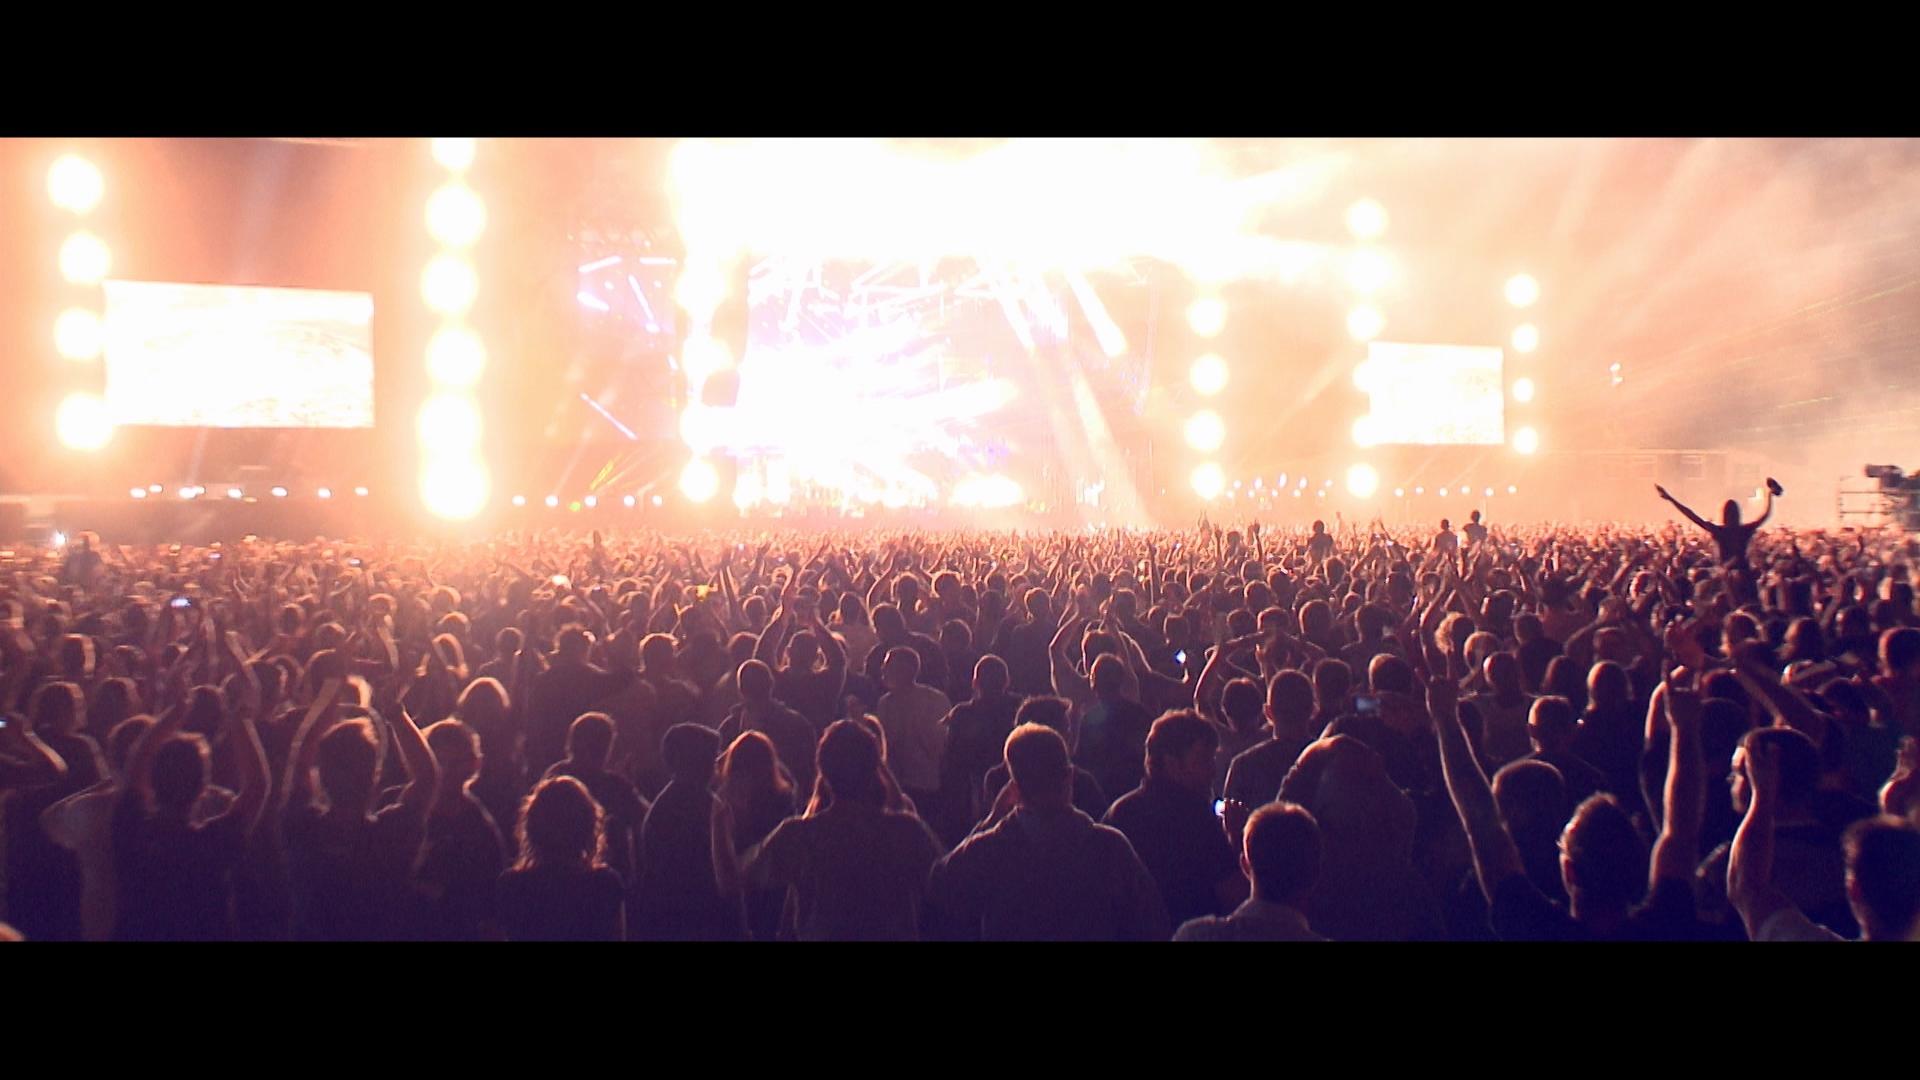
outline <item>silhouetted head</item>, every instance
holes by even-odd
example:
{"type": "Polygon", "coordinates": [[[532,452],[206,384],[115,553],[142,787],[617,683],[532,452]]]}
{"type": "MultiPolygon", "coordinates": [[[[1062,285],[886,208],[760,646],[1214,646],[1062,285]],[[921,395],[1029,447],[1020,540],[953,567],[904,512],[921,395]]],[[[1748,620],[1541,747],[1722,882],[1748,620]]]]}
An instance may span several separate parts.
{"type": "Polygon", "coordinates": [[[477,775],[483,758],[479,738],[473,729],[457,719],[446,719],[431,725],[423,734],[434,755],[439,771],[439,779],[444,791],[448,786],[458,788],[477,775]]]}
{"type": "Polygon", "coordinates": [[[682,781],[704,786],[711,778],[719,750],[719,737],[715,731],[700,724],[684,723],[672,726],[662,739],[662,756],[676,782],[682,781]]]}
{"type": "Polygon", "coordinates": [[[738,667],[736,677],[738,690],[743,700],[752,703],[761,704],[771,700],[774,687],[773,673],[765,662],[755,659],[750,659],[738,667]]]}
{"type": "Polygon", "coordinates": [[[1040,725],[1064,734],[1068,731],[1071,706],[1066,699],[1050,696],[1034,696],[1022,702],[1016,712],[1015,721],[1017,726],[1030,725],[1040,725]]]}
{"type": "Polygon", "coordinates": [[[1729,499],[1723,505],[1723,523],[1727,525],[1739,525],[1742,520],[1741,510],[1737,501],[1729,499]]]}
{"type": "Polygon", "coordinates": [[[1146,742],[1146,767],[1148,775],[1155,780],[1203,794],[1210,790],[1214,772],[1213,758],[1218,746],[1218,734],[1211,723],[1190,709],[1166,712],[1152,724],[1146,742]]]}
{"type": "Polygon", "coordinates": [[[973,677],[973,686],[977,696],[984,697],[991,697],[1003,694],[1007,691],[1010,681],[1010,675],[1005,661],[996,655],[989,654],[981,657],[975,666],[973,677]]]}
{"type": "Polygon", "coordinates": [[[336,724],[321,737],[317,753],[319,777],[326,796],[335,809],[351,812],[363,812],[371,800],[378,754],[377,743],[369,722],[363,719],[353,719],[336,724]]]}
{"type": "Polygon", "coordinates": [[[1276,801],[1254,811],[1247,824],[1241,861],[1243,869],[1251,881],[1254,897],[1302,909],[1319,876],[1322,857],[1322,840],[1319,826],[1310,812],[1295,803],[1276,801]]]}
{"type": "Polygon", "coordinates": [[[1631,907],[1644,895],[1648,878],[1648,848],[1625,809],[1613,795],[1603,793],[1590,796],[1575,812],[1562,835],[1561,878],[1577,914],[1591,910],[1619,910],[1631,907]]]}
{"type": "Polygon", "coordinates": [[[862,723],[851,720],[840,720],[830,725],[822,738],[816,753],[816,762],[819,776],[830,792],[835,804],[856,803],[879,807],[884,804],[886,793],[879,774],[881,755],[879,742],[862,723]]]}
{"type": "Polygon", "coordinates": [[[1021,802],[1026,805],[1042,807],[1065,807],[1071,803],[1073,768],[1065,739],[1050,727],[1030,723],[1015,728],[1004,743],[1003,753],[1012,781],[1018,785],[1021,802]]]}
{"type": "Polygon", "coordinates": [[[184,818],[205,789],[209,768],[209,756],[207,742],[196,734],[174,734],[158,749],[153,762],[151,780],[155,802],[163,812],[184,818]]]}
{"type": "Polygon", "coordinates": [[[1880,816],[1857,821],[1843,836],[1848,897],[1856,918],[1869,940],[1908,940],[1920,927],[1920,831],[1910,822],[1891,816],[1880,816]]]}
{"type": "Polygon", "coordinates": [[[604,769],[612,749],[615,733],[615,726],[610,716],[603,712],[588,712],[577,717],[570,727],[566,741],[567,757],[575,763],[593,769],[604,769]]]}
{"type": "Polygon", "coordinates": [[[570,777],[555,777],[540,781],[523,803],[518,828],[521,851],[518,865],[522,868],[544,865],[599,865],[604,857],[604,827],[602,810],[580,782],[570,777]]]}

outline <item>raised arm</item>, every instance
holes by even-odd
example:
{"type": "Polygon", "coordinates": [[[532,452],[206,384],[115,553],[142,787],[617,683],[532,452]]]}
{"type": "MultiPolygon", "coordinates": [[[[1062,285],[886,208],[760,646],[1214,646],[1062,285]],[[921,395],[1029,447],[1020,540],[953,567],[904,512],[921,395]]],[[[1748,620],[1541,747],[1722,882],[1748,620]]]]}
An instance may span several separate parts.
{"type": "Polygon", "coordinates": [[[383,715],[407,772],[408,780],[400,795],[399,805],[423,818],[434,797],[438,780],[437,762],[433,753],[404,705],[397,705],[383,715]]]}
{"type": "Polygon", "coordinates": [[[1501,817],[1490,786],[1475,757],[1459,718],[1457,687],[1451,679],[1441,675],[1428,681],[1428,706],[1440,747],[1443,772],[1448,792],[1467,835],[1481,890],[1491,904],[1501,882],[1525,873],[1519,852],[1501,817]]]}
{"type": "Polygon", "coordinates": [[[1674,686],[1670,677],[1656,691],[1653,707],[1663,707],[1670,731],[1668,771],[1665,788],[1662,829],[1652,851],[1649,890],[1665,878],[1691,882],[1698,859],[1699,836],[1705,807],[1705,769],[1700,743],[1701,698],[1695,691],[1674,686]]]}
{"type": "Polygon", "coordinates": [[[1710,532],[1713,530],[1714,526],[1699,516],[1690,508],[1673,496],[1661,485],[1656,485],[1656,489],[1661,498],[1669,502],[1685,517],[1699,527],[1710,532]]]}
{"type": "Polygon", "coordinates": [[[1730,850],[1727,887],[1728,897],[1742,919],[1750,939],[1757,938],[1760,930],[1773,915],[1795,905],[1771,882],[1779,777],[1777,750],[1763,741],[1741,757],[1749,782],[1751,797],[1748,810],[1736,834],[1730,850]]]}
{"type": "Polygon", "coordinates": [[[332,724],[342,683],[340,679],[329,679],[321,688],[296,730],[288,760],[288,767],[280,791],[282,807],[307,805],[312,799],[312,772],[317,762],[320,737],[332,724]]]}

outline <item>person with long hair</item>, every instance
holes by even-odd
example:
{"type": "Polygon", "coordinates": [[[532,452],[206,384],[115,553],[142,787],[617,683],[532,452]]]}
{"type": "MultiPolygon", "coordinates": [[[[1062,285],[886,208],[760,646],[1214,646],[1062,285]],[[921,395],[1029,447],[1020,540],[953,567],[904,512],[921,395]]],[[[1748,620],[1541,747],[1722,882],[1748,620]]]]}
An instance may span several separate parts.
{"type": "Polygon", "coordinates": [[[625,937],[624,886],[617,873],[605,864],[604,816],[582,783],[570,777],[558,776],[541,781],[524,802],[516,828],[520,851],[517,863],[500,877],[497,889],[498,915],[507,939],[514,941],[619,941],[625,937]]]}
{"type": "Polygon", "coordinates": [[[767,839],[742,875],[749,887],[792,887],[795,898],[792,932],[802,941],[917,940],[921,909],[932,868],[942,851],[935,835],[917,816],[886,810],[888,796],[879,741],[860,721],[841,720],[828,727],[817,753],[819,811],[783,822],[767,839]]]}
{"type": "MultiPolygon", "coordinates": [[[[732,824],[728,838],[738,859],[748,861],[774,829],[797,812],[797,787],[777,756],[772,741],[761,731],[746,731],[735,738],[722,757],[718,774],[720,794],[732,824]]],[[[750,931],[755,940],[774,940],[787,890],[780,888],[751,889],[745,897],[750,931]]]]}

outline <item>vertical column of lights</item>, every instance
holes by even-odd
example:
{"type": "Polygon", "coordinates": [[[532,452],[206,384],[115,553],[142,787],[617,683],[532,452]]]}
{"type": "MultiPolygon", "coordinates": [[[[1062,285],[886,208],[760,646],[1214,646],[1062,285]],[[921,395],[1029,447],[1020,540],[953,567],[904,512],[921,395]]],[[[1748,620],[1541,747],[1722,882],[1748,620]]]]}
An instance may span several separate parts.
{"type": "MultiPolygon", "coordinates": [[[[1224,421],[1214,409],[1203,407],[1192,414],[1185,423],[1184,436],[1190,447],[1209,456],[1218,451],[1224,443],[1226,432],[1224,421]]],[[[1224,359],[1215,352],[1207,352],[1196,359],[1190,370],[1190,382],[1195,392],[1203,398],[1214,398],[1223,391],[1229,380],[1229,369],[1224,359]]],[[[1206,296],[1194,301],[1188,308],[1187,317],[1191,330],[1202,340],[1215,339],[1223,332],[1228,314],[1225,302],[1218,297],[1206,296]]],[[[1218,498],[1226,488],[1225,473],[1217,461],[1207,460],[1198,465],[1190,476],[1191,487],[1202,500],[1210,502],[1218,498]]]]}
{"type": "MultiPolygon", "coordinates": [[[[112,257],[106,243],[93,232],[78,227],[63,240],[57,260],[64,281],[85,291],[85,300],[67,307],[56,317],[53,333],[56,350],[65,360],[89,365],[87,383],[97,387],[103,381],[97,365],[103,353],[104,337],[101,284],[109,270],[112,257]]],[[[103,397],[92,390],[76,390],[63,398],[55,410],[55,430],[60,443],[74,450],[98,451],[112,439],[113,424],[103,397]]],[[[69,153],[54,161],[48,172],[48,193],[54,205],[82,220],[98,206],[104,194],[103,176],[91,161],[69,153]]]]}
{"type": "MultiPolygon", "coordinates": [[[[1372,198],[1363,198],[1350,205],[1345,218],[1348,230],[1360,244],[1348,257],[1344,277],[1358,300],[1348,313],[1346,324],[1349,335],[1364,347],[1384,330],[1385,320],[1374,299],[1393,277],[1393,264],[1383,252],[1370,244],[1385,233],[1389,219],[1384,208],[1372,198]]],[[[1350,465],[1345,476],[1345,488],[1351,496],[1363,500],[1371,499],[1380,488],[1380,477],[1374,465],[1364,461],[1350,465]]],[[[1354,420],[1351,431],[1354,443],[1362,449],[1370,449],[1380,441],[1369,403],[1369,411],[1354,420]]],[[[1369,369],[1364,354],[1352,373],[1357,390],[1370,394],[1369,369]]],[[[1326,484],[1319,493],[1324,496],[1326,484]]]]}
{"type": "MultiPolygon", "coordinates": [[[[1505,297],[1515,309],[1526,310],[1539,299],[1540,288],[1536,279],[1524,272],[1510,277],[1505,286],[1505,297]]],[[[1539,347],[1539,331],[1532,322],[1522,322],[1513,329],[1510,340],[1514,352],[1523,357],[1531,356],[1539,347]]],[[[1510,439],[1511,448],[1523,455],[1533,454],[1539,448],[1539,434],[1533,425],[1524,425],[1515,429],[1510,439]]],[[[1527,405],[1534,401],[1537,391],[1533,377],[1522,376],[1512,382],[1508,391],[1516,404],[1527,405]]]]}
{"type": "Polygon", "coordinates": [[[481,451],[483,422],[475,391],[486,364],[485,344],[467,320],[478,293],[478,278],[469,254],[486,227],[486,205],[467,183],[466,175],[476,156],[476,141],[469,138],[439,138],[431,141],[432,158],[448,172],[444,182],[426,201],[426,228],[441,248],[425,266],[422,278],[422,298],[441,321],[425,350],[429,388],[416,420],[421,448],[420,490],[424,506],[435,516],[450,520],[470,520],[484,509],[490,493],[490,473],[481,451]]]}

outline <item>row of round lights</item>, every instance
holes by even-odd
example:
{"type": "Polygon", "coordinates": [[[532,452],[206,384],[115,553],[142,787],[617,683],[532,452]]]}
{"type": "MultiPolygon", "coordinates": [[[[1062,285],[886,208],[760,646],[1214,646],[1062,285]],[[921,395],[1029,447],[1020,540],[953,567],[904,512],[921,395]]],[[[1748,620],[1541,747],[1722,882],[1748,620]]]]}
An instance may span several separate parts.
{"type": "MultiPolygon", "coordinates": [[[[1219,413],[1210,408],[1201,408],[1190,415],[1184,426],[1184,437],[1191,448],[1205,455],[1215,454],[1224,444],[1227,435],[1225,423],[1219,413]]],[[[1230,373],[1227,363],[1217,352],[1206,352],[1195,360],[1189,372],[1189,381],[1196,393],[1204,398],[1216,397],[1226,388],[1230,373]]],[[[1207,340],[1218,338],[1225,328],[1228,315],[1226,302],[1217,296],[1203,296],[1188,307],[1187,316],[1190,328],[1197,337],[1207,340]]],[[[1224,486],[1224,473],[1216,461],[1206,461],[1196,468],[1191,479],[1194,490],[1204,500],[1210,501],[1219,495],[1224,486]]]]}
{"type": "MultiPolygon", "coordinates": [[[[602,501],[598,495],[588,495],[580,499],[564,502],[569,511],[578,512],[584,509],[597,509],[602,501]]],[[[564,501],[556,494],[548,494],[541,502],[547,509],[560,509],[564,501]]],[[[636,508],[640,502],[639,497],[629,493],[618,500],[621,505],[627,508],[636,508]]],[[[516,494],[510,500],[512,506],[517,508],[529,506],[529,501],[526,495],[516,494]]],[[[648,500],[650,505],[657,508],[663,505],[664,501],[662,495],[654,494],[648,500]]],[[[614,505],[610,497],[607,505],[614,505]]]]}
{"type": "MultiPolygon", "coordinates": [[[[131,498],[141,500],[164,495],[166,488],[159,484],[152,484],[145,487],[132,487],[129,492],[131,498]]],[[[194,484],[179,487],[175,492],[181,500],[193,500],[209,494],[209,489],[204,485],[194,484]]],[[[242,487],[230,486],[223,491],[228,500],[241,500],[250,498],[242,487]]],[[[289,498],[293,492],[284,485],[274,485],[268,491],[273,498],[289,498]]],[[[329,487],[320,487],[315,490],[315,495],[318,499],[327,500],[333,498],[335,492],[329,487]]],[[[356,497],[366,497],[371,493],[366,486],[356,486],[351,490],[356,497]]]]}
{"type": "MultiPolygon", "coordinates": [[[[1312,487],[1307,477],[1300,477],[1292,487],[1287,484],[1287,474],[1281,473],[1271,487],[1264,485],[1264,478],[1254,477],[1250,483],[1236,480],[1229,487],[1223,477],[1205,477],[1208,486],[1218,483],[1217,492],[1224,493],[1228,499],[1290,496],[1296,498],[1305,497],[1310,490],[1315,497],[1325,498],[1334,481],[1324,478],[1318,487],[1312,487]]],[[[1344,477],[1346,491],[1355,498],[1370,499],[1381,491],[1381,480],[1377,470],[1367,463],[1357,463],[1348,469],[1344,477]]],[[[1452,496],[1472,497],[1476,490],[1468,482],[1436,488],[1435,493],[1440,499],[1452,496]]],[[[1426,496],[1427,488],[1423,485],[1411,487],[1403,485],[1394,488],[1393,496],[1397,498],[1420,497],[1426,496]]],[[[1498,489],[1488,486],[1480,489],[1480,496],[1487,498],[1495,497],[1498,489]]],[[[1507,484],[1504,491],[1510,496],[1519,494],[1517,485],[1507,484]]],[[[1200,488],[1203,479],[1197,469],[1194,478],[1196,489],[1200,488]]]]}
{"type": "Polygon", "coordinates": [[[487,227],[486,204],[465,180],[477,153],[474,138],[438,138],[431,141],[432,157],[449,175],[427,201],[424,215],[428,232],[441,247],[423,270],[421,285],[424,302],[441,319],[424,355],[430,388],[417,417],[421,456],[420,492],[425,505],[432,514],[450,520],[467,520],[480,513],[488,501],[491,479],[480,448],[484,427],[475,391],[487,361],[483,340],[468,322],[480,285],[469,253],[487,227]]]}
{"type": "MultiPolygon", "coordinates": [[[[60,247],[58,263],[63,278],[71,285],[92,290],[92,303],[65,308],[56,319],[53,332],[56,351],[67,361],[96,364],[102,355],[105,335],[98,289],[111,267],[111,252],[100,236],[83,228],[70,233],[60,247]]],[[[100,394],[82,389],[64,397],[55,412],[55,433],[62,444],[74,450],[97,451],[110,442],[114,428],[106,403],[100,394]]],[[[104,195],[104,179],[98,167],[80,155],[68,154],[57,159],[48,170],[48,195],[56,207],[83,219],[98,206],[104,195]]]]}

